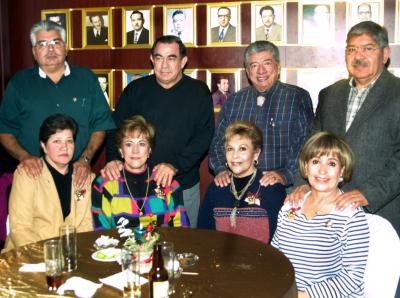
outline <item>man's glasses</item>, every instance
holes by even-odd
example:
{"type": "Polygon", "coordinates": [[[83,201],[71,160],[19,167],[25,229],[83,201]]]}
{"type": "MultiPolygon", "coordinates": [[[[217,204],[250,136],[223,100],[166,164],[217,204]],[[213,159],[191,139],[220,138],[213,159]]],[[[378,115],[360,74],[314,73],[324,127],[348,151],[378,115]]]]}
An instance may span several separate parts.
{"type": "Polygon", "coordinates": [[[358,52],[360,52],[363,54],[368,55],[372,55],[374,51],[378,49],[378,47],[371,46],[367,46],[357,47],[349,46],[351,47],[346,47],[346,54],[349,55],[354,55],[358,52]]]}
{"type": "Polygon", "coordinates": [[[60,47],[64,46],[64,42],[60,39],[55,39],[51,40],[41,40],[37,42],[35,46],[40,50],[41,50],[48,47],[50,45],[56,48],[62,48],[60,47]]]}
{"type": "Polygon", "coordinates": [[[230,15],[218,15],[218,18],[230,18],[230,15]]]}

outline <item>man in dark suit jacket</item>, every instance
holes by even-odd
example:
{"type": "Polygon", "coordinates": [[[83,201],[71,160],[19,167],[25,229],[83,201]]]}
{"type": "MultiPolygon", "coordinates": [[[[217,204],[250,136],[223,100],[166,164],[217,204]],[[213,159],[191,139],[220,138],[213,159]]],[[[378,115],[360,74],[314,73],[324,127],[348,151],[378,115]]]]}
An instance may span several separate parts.
{"type": "MultiPolygon", "coordinates": [[[[313,131],[330,131],[344,138],[349,144],[355,155],[355,162],[352,180],[343,187],[344,193],[338,196],[335,208],[342,209],[352,204],[354,207],[363,206],[366,212],[377,214],[389,220],[400,236],[400,87],[400,79],[388,72],[385,66],[388,61],[390,54],[387,30],[379,25],[370,21],[359,23],[351,28],[347,36],[346,59],[347,69],[350,75],[350,79],[342,80],[322,90],[319,95],[319,99],[313,131]]],[[[300,198],[302,192],[306,191],[308,186],[301,186],[294,191],[291,199],[300,198]]]]}
{"type": "Polygon", "coordinates": [[[231,25],[230,23],[231,15],[231,11],[229,7],[220,7],[218,10],[218,18],[219,26],[211,28],[211,42],[236,42],[236,27],[231,25]]]}
{"type": "Polygon", "coordinates": [[[102,14],[96,13],[88,16],[92,25],[92,27],[87,27],[87,44],[90,45],[107,45],[108,43],[108,28],[103,26],[104,23],[102,14]]]}
{"type": "Polygon", "coordinates": [[[131,13],[130,17],[133,30],[127,32],[127,38],[126,40],[127,44],[148,44],[149,42],[149,30],[143,27],[145,19],[144,21],[143,13],[140,11],[136,10],[131,13]]]}

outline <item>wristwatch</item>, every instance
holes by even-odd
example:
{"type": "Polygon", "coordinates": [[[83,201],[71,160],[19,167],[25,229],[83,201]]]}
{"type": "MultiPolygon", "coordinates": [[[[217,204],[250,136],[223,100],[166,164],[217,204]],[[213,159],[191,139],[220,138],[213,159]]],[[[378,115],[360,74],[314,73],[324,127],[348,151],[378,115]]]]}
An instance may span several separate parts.
{"type": "Polygon", "coordinates": [[[91,160],[92,159],[88,156],[84,154],[79,157],[84,160],[87,164],[90,164],[91,160]]]}

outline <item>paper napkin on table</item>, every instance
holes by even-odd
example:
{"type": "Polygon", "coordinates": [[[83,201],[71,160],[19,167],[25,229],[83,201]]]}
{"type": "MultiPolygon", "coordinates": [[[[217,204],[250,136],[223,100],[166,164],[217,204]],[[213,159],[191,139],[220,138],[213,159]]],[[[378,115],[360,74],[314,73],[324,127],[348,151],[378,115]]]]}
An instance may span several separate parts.
{"type": "MultiPolygon", "coordinates": [[[[123,291],[124,285],[126,284],[127,280],[127,274],[124,272],[120,272],[105,278],[100,278],[99,280],[103,283],[116,288],[122,291],[123,291]]],[[[143,277],[140,277],[140,280],[141,286],[149,281],[145,278],[143,277]]]]}
{"type": "Polygon", "coordinates": [[[30,264],[25,264],[19,268],[19,271],[22,272],[45,272],[45,264],[43,261],[42,263],[30,264]]]}
{"type": "Polygon", "coordinates": [[[68,279],[58,288],[57,292],[59,295],[63,295],[65,290],[72,290],[74,291],[76,296],[82,298],[89,298],[93,296],[97,290],[99,288],[103,285],[102,284],[98,284],[83,278],[74,276],[68,279]]]}

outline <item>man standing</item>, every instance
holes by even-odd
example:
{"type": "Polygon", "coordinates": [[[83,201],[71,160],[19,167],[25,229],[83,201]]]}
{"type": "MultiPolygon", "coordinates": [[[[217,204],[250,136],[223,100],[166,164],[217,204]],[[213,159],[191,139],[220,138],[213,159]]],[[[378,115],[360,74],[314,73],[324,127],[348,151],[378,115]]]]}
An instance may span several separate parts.
{"type": "Polygon", "coordinates": [[[87,44],[90,45],[107,45],[108,43],[108,27],[103,26],[104,22],[103,17],[100,13],[94,13],[90,15],[89,14],[89,19],[92,25],[92,26],[87,28],[87,44]]]}
{"type": "Polygon", "coordinates": [[[271,6],[263,6],[260,10],[260,15],[262,20],[263,26],[257,27],[256,30],[256,40],[282,41],[282,26],[276,23],[275,21],[275,17],[274,8],[271,6]]]}
{"type": "Polygon", "coordinates": [[[361,22],[366,21],[370,21],[372,16],[371,5],[368,3],[362,3],[358,5],[357,9],[358,21],[361,22]]]}
{"type": "Polygon", "coordinates": [[[217,88],[218,88],[212,95],[214,108],[221,108],[222,106],[226,101],[230,93],[229,92],[229,82],[228,78],[221,76],[218,80],[217,84],[217,88]]]}
{"type": "Polygon", "coordinates": [[[230,182],[230,176],[226,164],[224,149],[224,133],[227,126],[237,120],[243,120],[253,122],[262,130],[264,138],[263,148],[259,158],[258,168],[263,171],[263,176],[260,182],[263,186],[279,183],[288,186],[292,184],[294,176],[297,172],[299,152],[308,134],[313,117],[312,101],[308,92],[296,86],[282,83],[278,80],[280,70],[279,50],[273,43],[266,41],[256,41],[246,48],[244,56],[244,64],[247,75],[252,85],[232,94],[221,110],[217,127],[209,152],[209,163],[216,175],[215,182],[218,186],[227,186],[230,182]]]}
{"type": "Polygon", "coordinates": [[[127,44],[148,44],[149,42],[149,30],[145,28],[144,27],[144,19],[143,14],[141,11],[135,10],[130,14],[131,23],[133,30],[127,32],[127,38],[126,40],[127,44]]]}
{"type": "MultiPolygon", "coordinates": [[[[347,35],[346,58],[346,64],[350,79],[342,80],[320,91],[315,121],[313,125],[313,132],[325,130],[331,131],[344,138],[349,144],[355,155],[355,163],[351,182],[343,187],[344,193],[337,197],[336,204],[337,209],[343,209],[351,204],[355,207],[363,206],[366,212],[377,214],[387,218],[400,236],[400,112],[400,79],[388,72],[385,66],[389,59],[391,51],[388,44],[388,34],[386,29],[371,21],[365,21],[357,24],[351,28],[347,35]]],[[[304,185],[297,188],[290,197],[300,199],[309,188],[304,185]]]]}
{"type": "MultiPolygon", "coordinates": [[[[199,168],[201,159],[206,153],[213,135],[214,125],[213,109],[210,91],[206,85],[202,82],[183,75],[182,70],[187,62],[186,49],[181,40],[177,36],[168,35],[157,38],[152,48],[150,59],[153,65],[154,75],[147,76],[129,83],[122,93],[113,116],[117,126],[125,119],[133,115],[141,115],[156,127],[156,145],[149,158],[149,165],[154,168],[155,181],[160,185],[165,186],[170,184],[174,176],[180,184],[183,190],[184,202],[192,227],[196,226],[200,201],[199,186],[199,168]]],[[[107,160],[111,160],[102,171],[102,175],[115,179],[119,177],[122,164],[111,134],[107,143],[107,160]]]]}
{"type": "Polygon", "coordinates": [[[30,33],[33,57],[39,66],[17,72],[7,86],[0,110],[0,142],[11,155],[19,161],[18,170],[25,170],[29,176],[40,176],[43,164],[40,158],[39,129],[44,119],[53,114],[62,113],[71,116],[79,125],[79,131],[75,142],[74,171],[78,178],[77,185],[83,185],[90,172],[90,161],[106,136],[104,131],[115,127],[111,118],[111,113],[95,75],[89,69],[70,65],[65,61],[67,54],[67,47],[65,41],[65,29],[52,21],[41,21],[33,26],[30,33]]]}
{"type": "Polygon", "coordinates": [[[231,11],[229,7],[222,7],[218,8],[218,20],[219,26],[211,28],[211,42],[236,42],[236,27],[230,24],[231,15],[231,11]]]}

